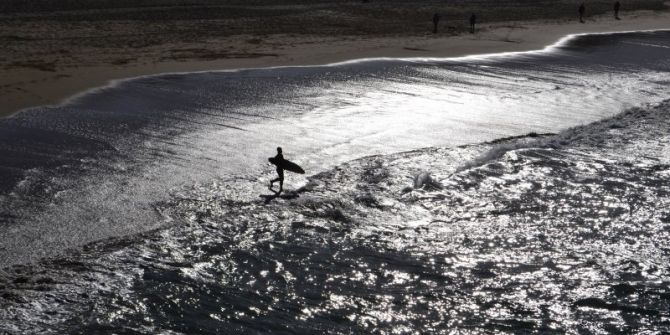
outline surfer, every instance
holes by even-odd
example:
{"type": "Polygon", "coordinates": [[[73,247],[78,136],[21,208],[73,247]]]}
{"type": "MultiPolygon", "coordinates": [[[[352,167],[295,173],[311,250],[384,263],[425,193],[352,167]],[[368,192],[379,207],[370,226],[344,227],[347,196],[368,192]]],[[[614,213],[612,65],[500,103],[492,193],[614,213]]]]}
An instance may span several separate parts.
{"type": "Polygon", "coordinates": [[[583,4],[582,2],[578,9],[579,15],[579,19],[580,23],[584,23],[584,20],[585,8],[586,10],[584,2],[583,4]]]}
{"type": "MultiPolygon", "coordinates": [[[[272,180],[271,179],[270,188],[272,189],[274,182],[279,182],[279,189],[278,194],[282,192],[283,188],[284,174],[284,169],[281,164],[276,164],[276,171],[278,175],[278,177],[272,180]]],[[[284,160],[281,147],[277,147],[277,154],[274,158],[276,162],[283,162],[284,160]]]]}
{"type": "Polygon", "coordinates": [[[281,147],[277,147],[277,155],[268,159],[270,163],[275,164],[278,177],[272,180],[271,180],[269,189],[275,191],[271,188],[273,188],[274,182],[279,182],[279,191],[274,193],[276,193],[275,197],[279,195],[283,191],[284,171],[287,171],[300,174],[304,174],[305,173],[304,169],[295,163],[284,159],[281,147]]]}

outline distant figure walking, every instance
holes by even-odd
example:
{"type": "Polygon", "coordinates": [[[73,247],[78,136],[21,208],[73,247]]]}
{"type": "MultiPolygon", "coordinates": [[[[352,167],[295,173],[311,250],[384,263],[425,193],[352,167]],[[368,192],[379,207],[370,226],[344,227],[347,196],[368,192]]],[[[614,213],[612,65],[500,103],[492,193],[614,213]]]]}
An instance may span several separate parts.
{"type": "Polygon", "coordinates": [[[616,1],[614,4],[614,16],[616,20],[620,20],[619,13],[621,5],[619,1],[616,1]]]}
{"type": "Polygon", "coordinates": [[[582,2],[578,10],[579,12],[579,19],[580,23],[584,23],[584,20],[585,8],[586,10],[584,2],[583,4],[582,2]]]}
{"type": "Polygon", "coordinates": [[[282,149],[281,147],[277,147],[277,154],[274,158],[276,162],[278,162],[279,163],[274,165],[276,165],[276,171],[278,175],[278,177],[270,181],[270,188],[272,189],[274,183],[278,181],[279,183],[279,191],[276,193],[281,193],[283,189],[284,173],[284,169],[281,163],[285,161],[285,160],[282,153],[282,149]]]}
{"type": "Polygon", "coordinates": [[[473,12],[469,19],[470,29],[470,33],[472,34],[476,33],[475,32],[476,19],[477,19],[475,14],[473,12]]]}
{"type": "Polygon", "coordinates": [[[440,14],[436,13],[433,16],[433,23],[434,27],[433,32],[435,35],[438,31],[438,25],[441,18],[440,14]]]}

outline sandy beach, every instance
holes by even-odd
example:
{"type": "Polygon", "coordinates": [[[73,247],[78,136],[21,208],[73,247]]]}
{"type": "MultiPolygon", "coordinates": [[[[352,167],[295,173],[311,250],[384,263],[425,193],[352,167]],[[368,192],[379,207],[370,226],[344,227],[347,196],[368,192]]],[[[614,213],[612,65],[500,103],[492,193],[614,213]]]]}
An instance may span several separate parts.
{"type": "MultiPolygon", "coordinates": [[[[195,38],[191,41],[179,40],[134,45],[137,41],[124,37],[114,43],[104,40],[105,36],[98,30],[84,31],[94,26],[74,29],[68,33],[42,39],[38,43],[25,36],[49,34],[48,26],[28,23],[12,27],[2,38],[13,41],[0,55],[3,65],[0,69],[0,116],[6,116],[28,107],[58,104],[87,89],[103,86],[113,80],[132,77],[170,72],[182,72],[299,65],[321,65],[355,59],[385,57],[453,57],[478,54],[538,50],[570,34],[646,30],[670,29],[670,13],[658,10],[643,10],[622,13],[622,20],[614,20],[611,13],[591,16],[584,25],[574,19],[519,21],[504,21],[480,25],[476,34],[470,34],[446,22],[438,34],[432,34],[428,29],[421,34],[413,28],[406,34],[380,34],[372,33],[355,35],[345,32],[329,35],[323,33],[307,34],[269,34],[253,35],[243,34],[217,37],[195,38]],[[77,46],[82,40],[89,41],[101,34],[102,43],[111,45],[103,47],[77,46]],[[117,46],[124,43],[131,44],[125,47],[117,46]]],[[[123,30],[122,22],[109,30],[123,30]]]]}

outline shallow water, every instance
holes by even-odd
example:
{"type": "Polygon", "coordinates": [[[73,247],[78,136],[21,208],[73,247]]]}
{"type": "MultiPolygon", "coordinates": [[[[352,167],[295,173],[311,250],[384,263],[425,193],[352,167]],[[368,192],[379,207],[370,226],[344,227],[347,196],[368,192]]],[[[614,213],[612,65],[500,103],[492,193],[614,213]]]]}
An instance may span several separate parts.
{"type": "Polygon", "coordinates": [[[518,332],[567,333],[655,333],[670,330],[670,276],[667,265],[670,260],[670,120],[670,102],[647,110],[635,109],[611,119],[549,136],[533,136],[454,148],[433,148],[351,161],[313,177],[303,188],[266,203],[247,195],[257,190],[256,180],[215,181],[175,193],[173,200],[158,205],[158,211],[180,223],[151,233],[87,245],[83,251],[36,265],[8,268],[2,277],[3,330],[8,332],[189,334],[194,333],[446,333],[518,332]],[[411,176],[427,170],[440,187],[411,189],[411,176]]]}
{"type": "Polygon", "coordinates": [[[2,265],[18,264],[67,251],[65,256],[35,264],[5,268],[1,297],[8,307],[1,312],[3,332],[105,332],[114,329],[143,333],[208,333],[237,330],[244,332],[435,332],[456,328],[465,331],[600,331],[663,330],[667,325],[667,231],[667,163],[665,105],[603,125],[595,124],[545,140],[521,140],[457,148],[453,146],[532,132],[552,132],[609,117],[625,109],[666,100],[670,65],[669,32],[580,36],[541,52],[445,60],[381,60],[326,66],[158,76],[123,82],[78,98],[63,107],[32,109],[0,123],[2,190],[2,265]],[[309,171],[320,171],[359,157],[434,146],[449,147],[351,162],[309,180],[291,175],[288,188],[301,190],[272,201],[264,187],[272,173],[263,163],[277,145],[309,171]],[[415,173],[428,169],[446,188],[432,191],[403,191],[415,173]],[[131,234],[120,238],[79,247],[94,240],[131,234]]]}

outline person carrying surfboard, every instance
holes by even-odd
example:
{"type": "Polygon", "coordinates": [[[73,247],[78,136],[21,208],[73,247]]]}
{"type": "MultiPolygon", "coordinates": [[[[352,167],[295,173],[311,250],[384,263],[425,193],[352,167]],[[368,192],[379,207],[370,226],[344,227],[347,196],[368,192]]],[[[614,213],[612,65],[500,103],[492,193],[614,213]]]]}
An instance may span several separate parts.
{"type": "Polygon", "coordinates": [[[286,160],[283,156],[281,147],[277,147],[277,155],[268,159],[270,163],[276,165],[276,170],[279,177],[270,181],[270,189],[272,190],[274,182],[279,182],[279,190],[277,194],[281,193],[283,190],[284,170],[300,174],[304,174],[305,172],[300,166],[290,161],[286,160]]]}
{"type": "Polygon", "coordinates": [[[274,182],[279,182],[279,189],[278,193],[281,193],[283,189],[284,174],[284,170],[282,166],[281,162],[285,161],[285,160],[282,153],[282,149],[281,147],[277,147],[277,155],[273,159],[277,162],[276,167],[276,171],[278,175],[278,177],[270,181],[270,189],[272,189],[274,184],[274,182]]]}

